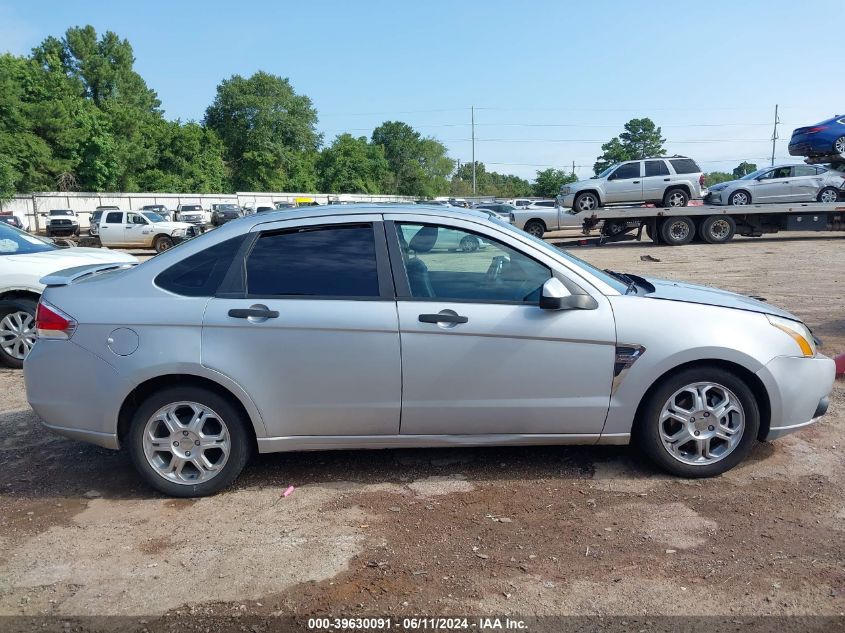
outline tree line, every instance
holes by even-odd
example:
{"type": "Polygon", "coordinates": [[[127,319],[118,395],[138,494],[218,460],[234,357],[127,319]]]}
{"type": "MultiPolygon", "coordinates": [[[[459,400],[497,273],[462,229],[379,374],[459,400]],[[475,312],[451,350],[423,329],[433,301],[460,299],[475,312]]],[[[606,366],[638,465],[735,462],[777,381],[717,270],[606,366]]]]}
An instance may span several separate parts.
{"type": "MultiPolygon", "coordinates": [[[[400,121],[386,121],[374,129],[370,137],[340,134],[327,145],[317,129],[318,113],[309,98],[296,92],[288,79],[260,71],[247,78],[238,75],[222,80],[201,122],[166,120],[157,95],[134,69],[134,55],[130,43],[109,30],[100,37],[92,26],[69,28],[61,38],[48,37],[27,56],[0,55],[0,198],[35,191],[138,191],[188,193],[207,193],[245,191],[293,191],[333,193],[391,194],[424,198],[447,195],[461,197],[473,194],[472,163],[459,164],[449,157],[445,145],[400,121]]],[[[517,176],[488,171],[482,162],[475,163],[476,195],[504,197],[556,195],[561,185],[577,180],[574,174],[552,168],[538,171],[534,183],[517,176]]],[[[643,155],[665,155],[660,130],[650,119],[634,119],[625,125],[625,131],[605,145],[595,166],[596,174],[607,165],[643,155]]]]}

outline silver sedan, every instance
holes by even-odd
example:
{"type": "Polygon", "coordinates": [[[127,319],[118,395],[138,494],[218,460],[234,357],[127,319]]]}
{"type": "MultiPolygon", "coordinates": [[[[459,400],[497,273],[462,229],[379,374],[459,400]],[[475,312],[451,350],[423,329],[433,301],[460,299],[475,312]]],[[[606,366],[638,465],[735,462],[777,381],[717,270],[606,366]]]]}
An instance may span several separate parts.
{"type": "Polygon", "coordinates": [[[708,477],[727,471],[747,456],[756,440],[771,440],[812,423],[825,412],[834,377],[834,362],[817,352],[815,338],[799,318],[769,304],[710,288],[599,270],[483,212],[422,206],[351,205],[315,207],[250,216],[205,234],[132,268],[83,267],[49,275],[37,316],[38,339],[24,365],[28,401],[50,430],[114,450],[125,445],[140,475],[156,489],[175,496],[210,495],[233,482],[253,452],[439,446],[556,444],[635,444],[665,470],[681,477],[708,477]],[[432,248],[442,231],[457,245],[470,236],[486,246],[452,251],[432,248]]]}
{"type": "Polygon", "coordinates": [[[834,203],[839,199],[845,180],[845,174],[819,165],[777,165],[755,171],[739,179],[722,183],[709,187],[704,199],[705,204],[728,205],[746,205],[754,203],[791,202],[817,202],[834,203]]]}

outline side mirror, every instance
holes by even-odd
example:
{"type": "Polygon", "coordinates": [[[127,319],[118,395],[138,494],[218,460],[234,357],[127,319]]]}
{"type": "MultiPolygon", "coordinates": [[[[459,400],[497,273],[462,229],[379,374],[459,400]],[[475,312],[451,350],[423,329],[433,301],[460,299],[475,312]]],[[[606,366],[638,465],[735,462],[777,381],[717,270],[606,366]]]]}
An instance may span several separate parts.
{"type": "Polygon", "coordinates": [[[539,304],[539,308],[547,310],[568,310],[577,309],[590,310],[598,308],[598,304],[594,298],[587,294],[579,294],[573,295],[559,279],[552,277],[543,284],[539,304]]]}

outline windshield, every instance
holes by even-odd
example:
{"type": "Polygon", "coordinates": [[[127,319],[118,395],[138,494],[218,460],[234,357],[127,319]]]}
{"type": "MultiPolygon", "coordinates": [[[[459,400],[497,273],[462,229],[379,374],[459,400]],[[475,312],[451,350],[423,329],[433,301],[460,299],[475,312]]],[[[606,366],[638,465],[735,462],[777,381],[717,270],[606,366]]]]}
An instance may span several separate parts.
{"type": "Polygon", "coordinates": [[[586,262],[563,250],[554,247],[543,240],[526,233],[518,229],[509,223],[502,220],[494,216],[489,218],[491,222],[511,232],[517,233],[524,238],[526,237],[547,252],[555,256],[563,257],[577,267],[582,269],[616,290],[623,295],[627,290],[627,286],[614,277],[586,262]]]}
{"type": "Polygon", "coordinates": [[[201,206],[197,205],[187,205],[182,207],[182,211],[198,211],[202,209],[201,206]]]}
{"type": "Polygon", "coordinates": [[[610,174],[616,167],[618,165],[612,165],[604,170],[596,176],[595,175],[594,179],[598,179],[603,178],[610,174]]]}
{"type": "Polygon", "coordinates": [[[150,211],[143,211],[142,213],[146,218],[152,222],[163,222],[166,220],[162,216],[157,213],[150,211]]]}
{"type": "Polygon", "coordinates": [[[57,216],[74,215],[74,212],[70,210],[50,210],[49,213],[50,216],[57,216]]]}
{"type": "Polygon", "coordinates": [[[58,248],[53,243],[20,230],[8,224],[0,223],[0,255],[29,254],[55,250],[58,248]]]}
{"type": "Polygon", "coordinates": [[[238,210],[238,206],[233,204],[222,204],[218,205],[218,210],[227,211],[236,211],[238,210]]]}

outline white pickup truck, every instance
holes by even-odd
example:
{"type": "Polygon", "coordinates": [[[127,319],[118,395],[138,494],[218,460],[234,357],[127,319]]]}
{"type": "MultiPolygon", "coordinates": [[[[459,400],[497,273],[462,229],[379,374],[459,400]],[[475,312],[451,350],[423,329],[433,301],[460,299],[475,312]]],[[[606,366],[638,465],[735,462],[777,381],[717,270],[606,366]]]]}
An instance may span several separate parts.
{"type": "Polygon", "coordinates": [[[102,246],[129,248],[153,248],[159,253],[186,239],[194,236],[199,231],[193,225],[183,222],[173,222],[167,221],[155,212],[149,211],[107,211],[102,214],[99,223],[99,238],[102,246]]]}
{"type": "Polygon", "coordinates": [[[534,204],[526,208],[519,208],[511,212],[510,219],[511,224],[538,238],[542,238],[545,232],[560,230],[564,228],[581,228],[585,219],[593,215],[589,212],[577,212],[573,209],[563,208],[555,205],[555,201],[551,201],[551,205],[545,205],[546,201],[542,201],[544,205],[534,204]]]}

